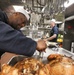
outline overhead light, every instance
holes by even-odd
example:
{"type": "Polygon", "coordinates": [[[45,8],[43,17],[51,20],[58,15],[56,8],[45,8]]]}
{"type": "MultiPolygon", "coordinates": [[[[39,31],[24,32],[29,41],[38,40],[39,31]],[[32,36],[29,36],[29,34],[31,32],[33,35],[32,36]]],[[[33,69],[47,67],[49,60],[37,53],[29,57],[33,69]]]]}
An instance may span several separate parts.
{"type": "Polygon", "coordinates": [[[64,4],[65,8],[69,7],[70,5],[74,3],[74,0],[69,0],[69,2],[65,2],[64,4]]]}
{"type": "Polygon", "coordinates": [[[24,0],[21,1],[24,3],[26,3],[26,1],[24,0]]]}
{"type": "Polygon", "coordinates": [[[42,12],[43,14],[47,6],[47,3],[42,9],[41,13],[42,12]]]}
{"type": "Polygon", "coordinates": [[[13,5],[14,10],[16,11],[20,8],[23,8],[23,6],[13,5]]]}

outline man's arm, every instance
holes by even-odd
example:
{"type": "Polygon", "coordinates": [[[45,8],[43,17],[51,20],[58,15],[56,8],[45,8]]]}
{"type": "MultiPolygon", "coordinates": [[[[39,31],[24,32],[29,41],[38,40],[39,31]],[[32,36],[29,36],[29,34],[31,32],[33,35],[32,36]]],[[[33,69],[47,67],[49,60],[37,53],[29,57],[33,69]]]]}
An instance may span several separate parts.
{"type": "Polygon", "coordinates": [[[54,34],[50,37],[46,39],[48,40],[52,40],[57,37],[57,34],[54,34]]]}
{"type": "Polygon", "coordinates": [[[58,31],[59,31],[57,27],[54,27],[53,32],[54,30],[54,34],[50,37],[46,39],[44,39],[44,41],[48,41],[49,39],[49,41],[52,40],[57,37],[58,33],[58,31]]]}
{"type": "Polygon", "coordinates": [[[34,53],[36,49],[37,43],[33,40],[24,36],[22,33],[12,28],[12,27],[5,23],[1,21],[0,22],[0,51],[3,52],[10,52],[18,54],[20,54],[28,56],[32,56],[34,53]]]}

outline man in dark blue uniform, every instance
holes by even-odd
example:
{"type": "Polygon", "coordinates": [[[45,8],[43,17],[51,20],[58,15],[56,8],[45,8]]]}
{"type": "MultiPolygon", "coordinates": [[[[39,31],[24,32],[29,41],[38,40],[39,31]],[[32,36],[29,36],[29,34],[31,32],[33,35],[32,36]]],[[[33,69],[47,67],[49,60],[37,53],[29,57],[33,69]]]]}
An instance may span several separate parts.
{"type": "Polygon", "coordinates": [[[20,28],[26,25],[27,21],[28,19],[29,21],[29,17],[28,14],[24,14],[25,11],[22,9],[22,10],[12,13],[12,15],[8,15],[4,12],[0,10],[0,55],[4,53],[5,52],[9,52],[19,54],[28,56],[32,56],[34,54],[35,50],[42,51],[44,51],[46,49],[46,45],[44,41],[42,40],[37,41],[37,42],[29,38],[28,38],[23,34],[21,34],[23,33],[19,31],[20,28]]]}
{"type": "Polygon", "coordinates": [[[50,37],[46,39],[44,39],[45,41],[56,42],[57,42],[57,39],[59,31],[57,26],[55,24],[55,19],[52,19],[50,23],[51,28],[52,28],[50,32],[50,37]]]}

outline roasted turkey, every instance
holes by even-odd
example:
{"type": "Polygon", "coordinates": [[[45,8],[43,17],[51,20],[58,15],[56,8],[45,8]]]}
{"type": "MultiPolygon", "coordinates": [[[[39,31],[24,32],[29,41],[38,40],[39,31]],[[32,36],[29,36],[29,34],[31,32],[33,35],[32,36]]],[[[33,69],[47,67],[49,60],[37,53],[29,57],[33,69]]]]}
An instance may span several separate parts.
{"type": "Polygon", "coordinates": [[[51,65],[47,64],[46,65],[39,61],[33,58],[25,58],[25,59],[21,61],[16,63],[13,67],[8,65],[7,64],[3,65],[2,70],[0,75],[50,75],[50,70],[49,72],[50,68],[50,66],[51,65]]]}
{"type": "Polygon", "coordinates": [[[60,54],[51,54],[47,57],[48,63],[47,64],[43,64],[43,63],[34,58],[26,58],[18,62],[13,66],[12,66],[6,65],[8,64],[3,65],[0,75],[74,75],[74,60],[73,60],[70,58],[60,54]]]}
{"type": "Polygon", "coordinates": [[[45,66],[41,68],[37,71],[36,75],[50,75],[51,69],[50,70],[50,65],[49,64],[45,64],[47,65],[43,65],[45,66]]]}
{"type": "Polygon", "coordinates": [[[20,73],[21,72],[24,74],[30,74],[28,75],[32,74],[30,75],[35,75],[37,70],[38,70],[44,66],[45,65],[41,62],[33,58],[25,58],[25,59],[21,61],[14,65],[14,67],[18,69],[20,73]]]}
{"type": "Polygon", "coordinates": [[[49,62],[50,68],[51,70],[50,75],[74,75],[74,63],[72,62],[74,62],[71,58],[58,54],[52,54],[47,57],[47,58],[49,62]]]}
{"type": "Polygon", "coordinates": [[[9,66],[8,64],[4,64],[2,67],[1,74],[0,75],[20,75],[19,71],[17,71],[19,70],[14,67],[9,66]]]}

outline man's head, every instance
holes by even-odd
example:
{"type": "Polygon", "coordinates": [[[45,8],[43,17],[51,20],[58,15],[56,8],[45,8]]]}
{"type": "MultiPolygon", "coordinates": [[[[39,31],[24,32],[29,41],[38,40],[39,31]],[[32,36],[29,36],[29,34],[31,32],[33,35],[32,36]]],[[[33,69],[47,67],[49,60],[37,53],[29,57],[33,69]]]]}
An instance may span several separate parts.
{"type": "Polygon", "coordinates": [[[29,19],[29,16],[27,12],[23,9],[20,9],[18,10],[8,17],[9,19],[9,23],[13,28],[18,29],[19,29],[25,26],[29,19]]]}
{"type": "Polygon", "coordinates": [[[50,26],[53,27],[55,26],[55,19],[52,19],[50,22],[50,26]]]}

